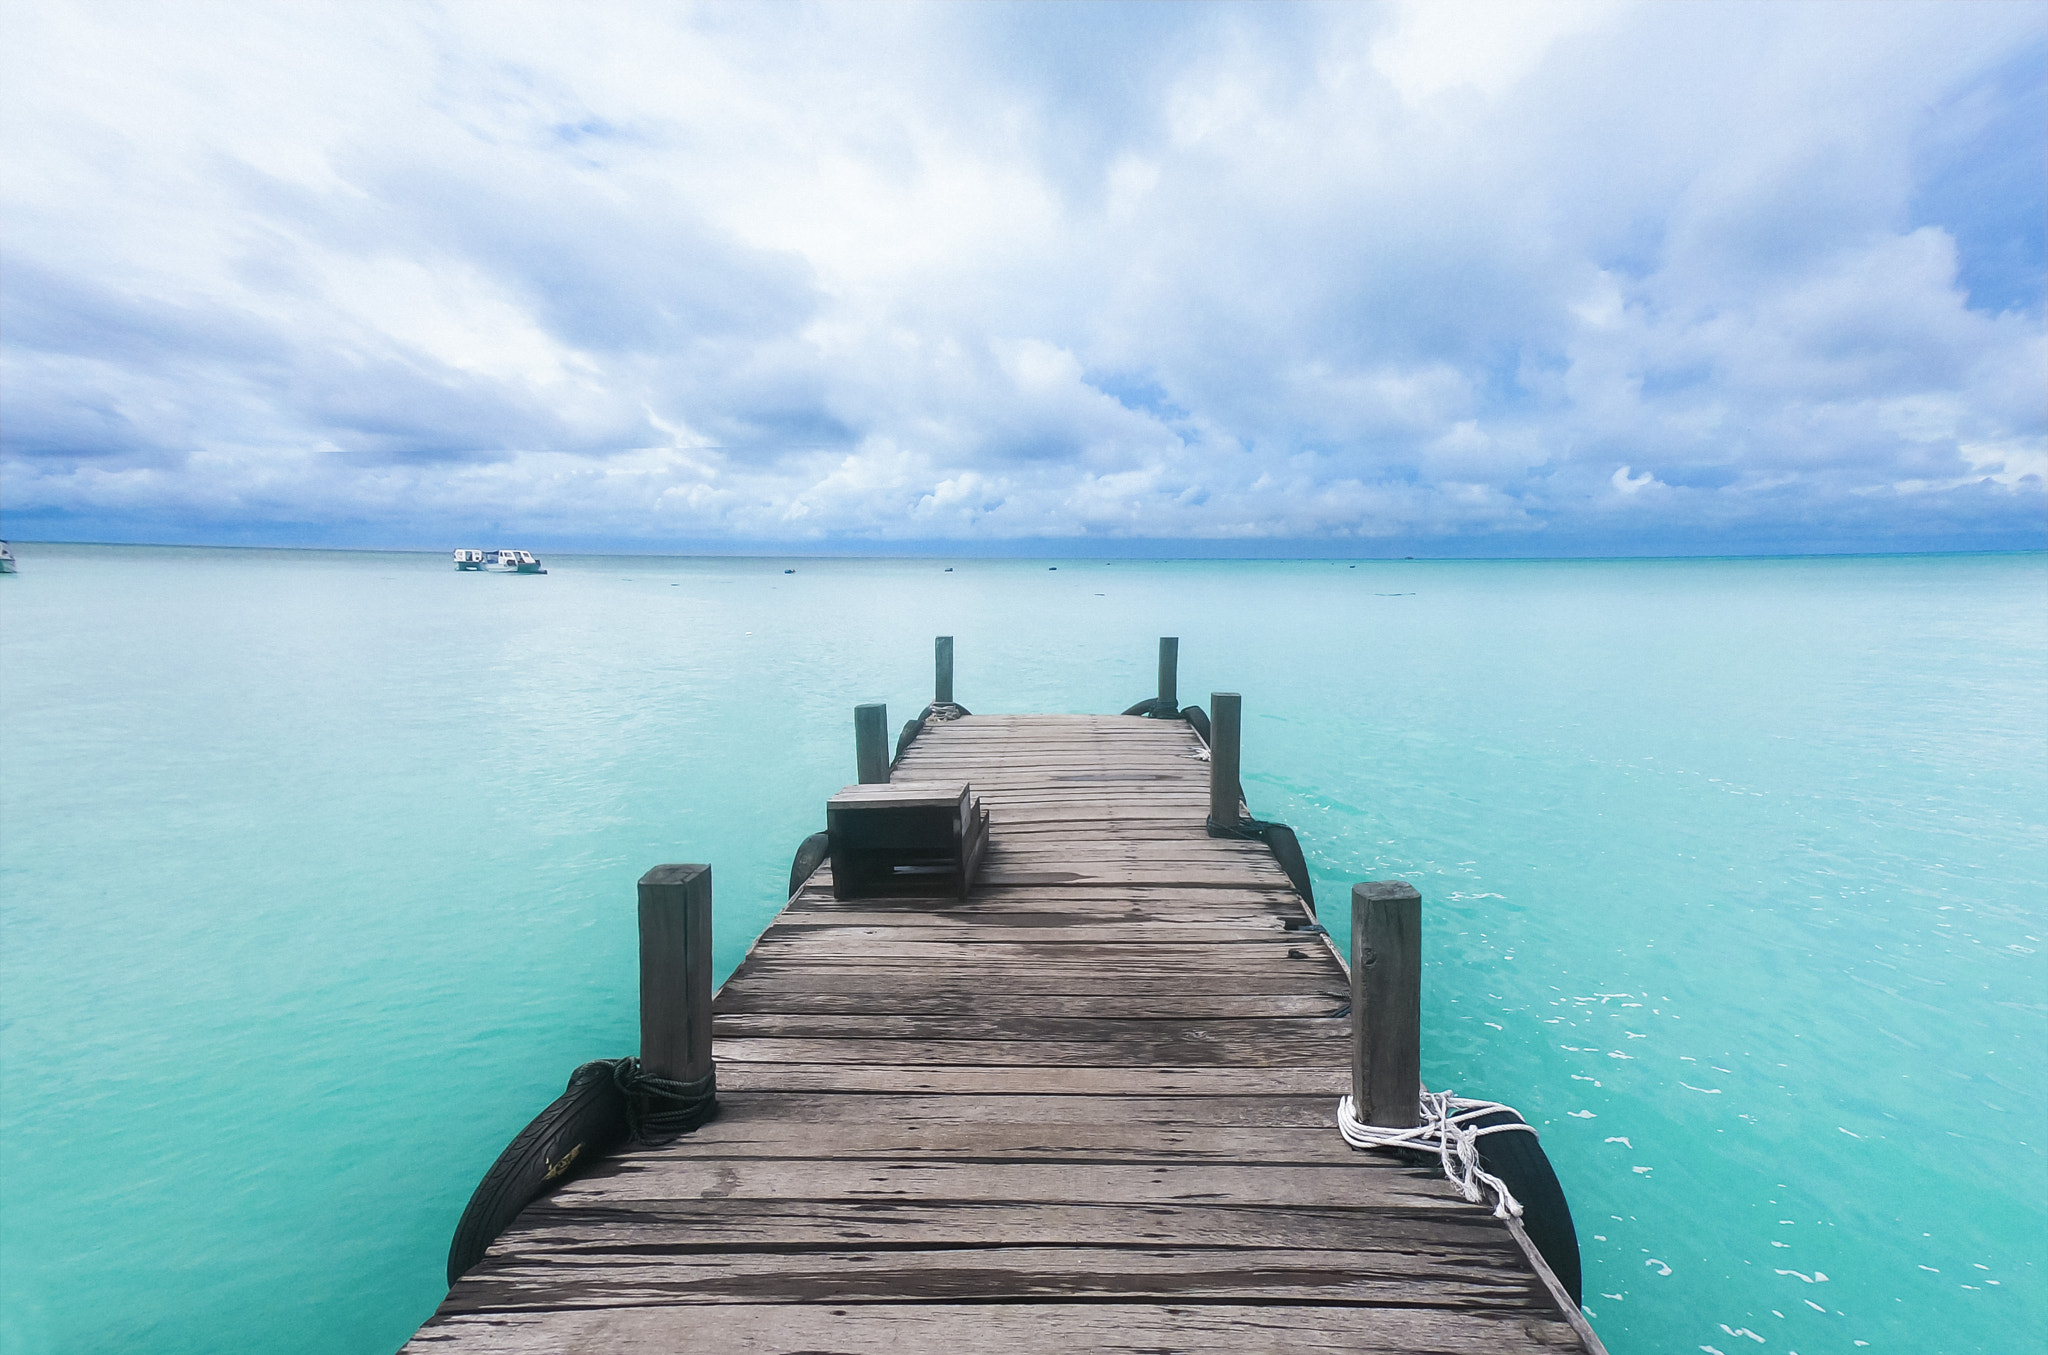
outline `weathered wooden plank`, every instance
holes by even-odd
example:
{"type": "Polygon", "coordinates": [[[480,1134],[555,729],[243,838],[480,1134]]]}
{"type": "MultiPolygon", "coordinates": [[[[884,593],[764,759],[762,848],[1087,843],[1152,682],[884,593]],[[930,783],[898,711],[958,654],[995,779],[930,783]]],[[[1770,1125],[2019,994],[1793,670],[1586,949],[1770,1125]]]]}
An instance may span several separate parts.
{"type": "MultiPolygon", "coordinates": [[[[1227,897],[1218,893],[1216,885],[1180,886],[1161,880],[1122,881],[1091,885],[1068,883],[1056,886],[1028,883],[996,884],[980,881],[968,899],[901,897],[842,902],[874,908],[914,908],[922,904],[943,911],[981,907],[1000,907],[1034,899],[1062,903],[1079,900],[1182,901],[1216,911],[1244,899],[1266,901],[1294,893],[1284,876],[1262,873],[1243,875],[1227,897]]],[[[806,881],[798,897],[808,902],[833,903],[828,866],[819,866],[817,875],[806,881]]],[[[1253,857],[1246,864],[1257,867],[1259,858],[1253,857]]]]}
{"type": "Polygon", "coordinates": [[[1286,1164],[1282,1165],[1056,1162],[1039,1163],[810,1158],[775,1161],[634,1153],[604,1163],[555,1192],[560,1203],[619,1209],[638,1201],[686,1199],[712,1195],[728,1199],[911,1199],[1063,1204],[1076,1199],[1131,1204],[1190,1202],[1277,1206],[1322,1206],[1337,1200],[1360,1210],[1443,1209],[1464,1204],[1457,1188],[1432,1170],[1361,1170],[1355,1165],[1286,1164]]]}
{"type": "Polygon", "coordinates": [[[1045,1068],[1056,1066],[1102,1066],[1106,1064],[1288,1068],[1326,1067],[1349,1052],[1347,1038],[1284,1033],[1228,1039],[1134,1030],[1119,1035],[1106,1032],[1099,1040],[892,1039],[716,1039],[713,1051],[720,1066],[798,1062],[813,1064],[859,1064],[912,1063],[936,1068],[950,1066],[1045,1068]]]}
{"type": "Polygon", "coordinates": [[[1518,1253],[1447,1255],[1441,1252],[1185,1248],[1157,1245],[1145,1248],[999,1247],[936,1250],[843,1248],[824,1252],[713,1255],[579,1247],[557,1249],[481,1266],[465,1297],[467,1311],[502,1312],[559,1307],[968,1301],[980,1303],[1056,1300],[1299,1303],[1427,1306],[1485,1310],[1529,1301],[1530,1277],[1520,1272],[1518,1253]]]}
{"type": "MultiPolygon", "coordinates": [[[[1043,865],[1006,859],[988,861],[983,877],[994,885],[1089,886],[1124,883],[1140,883],[1156,879],[1162,884],[1179,887],[1206,887],[1225,890],[1235,888],[1244,882],[1241,871],[1256,867],[1220,865],[1209,867],[1195,861],[1166,870],[1149,870],[1141,865],[1120,866],[1077,862],[1048,862],[1043,865]]],[[[1276,864],[1272,866],[1273,875],[1284,880],[1284,874],[1276,864]]]]}
{"type": "Polygon", "coordinates": [[[1486,1214],[1461,1208],[1381,1210],[1329,1206],[1277,1207],[1198,1202],[1147,1203],[873,1200],[764,1200],[716,1197],[639,1202],[630,1211],[600,1211],[552,1196],[534,1202],[507,1234],[500,1258],[531,1248],[658,1247],[673,1253],[902,1247],[1071,1246],[1143,1247],[1164,1244],[1221,1248],[1283,1248],[1362,1252],[1424,1249],[1509,1254],[1514,1245],[1486,1214]]]}
{"type": "MultiPolygon", "coordinates": [[[[1094,941],[1034,944],[1000,941],[977,944],[970,940],[909,943],[838,941],[825,937],[781,939],[756,949],[763,967],[839,967],[854,960],[880,971],[892,969],[922,976],[934,965],[952,966],[963,981],[987,981],[1007,973],[1079,971],[1097,977],[1124,975],[1137,979],[1161,975],[1147,946],[1094,941]]],[[[1303,963],[1320,968],[1313,942],[1294,940],[1286,932],[1269,941],[1221,943],[1213,952],[1192,951],[1171,956],[1182,961],[1173,972],[1194,986],[1208,976],[1227,983],[1233,974],[1270,978],[1297,989],[1307,986],[1305,970],[1297,977],[1303,963]]]]}
{"type": "MultiPolygon", "coordinates": [[[[959,963],[947,981],[972,988],[997,987],[1016,993],[1046,993],[1081,996],[1112,994],[1127,986],[1138,993],[1158,995],[1193,989],[1241,996],[1330,992],[1319,982],[1296,979],[1290,966],[1316,967],[1312,952],[1292,947],[1277,959],[1237,965],[1193,964],[1181,970],[1179,987],[1138,962],[1117,964],[1095,955],[1084,974],[1065,973],[1059,961],[979,964],[959,963]]],[[[843,955],[796,956],[785,963],[763,964],[757,972],[791,985],[814,975],[820,991],[862,991],[884,999],[892,989],[923,993],[933,988],[928,961],[875,959],[863,964],[865,975],[846,975],[843,955]]]]}
{"type": "Polygon", "coordinates": [[[1301,902],[1290,886],[1261,880],[1220,895],[1214,889],[1177,889],[1124,885],[1046,890],[1034,886],[1002,887],[979,885],[969,899],[890,899],[839,901],[831,895],[829,885],[806,885],[792,902],[801,909],[825,912],[890,911],[939,920],[1049,908],[1065,910],[1115,905],[1157,913],[1160,917],[1194,920],[1229,917],[1241,910],[1269,914],[1279,908],[1291,916],[1301,915],[1301,902]]]}
{"type": "Polygon", "coordinates": [[[923,737],[916,741],[904,761],[957,757],[965,753],[985,753],[992,762],[1046,753],[1063,754],[1079,758],[1102,759],[1119,755],[1180,754],[1202,747],[1190,730],[1183,729],[1178,737],[1145,737],[1141,731],[1106,729],[1062,731],[1035,736],[1013,729],[1006,732],[967,728],[946,730],[937,738],[923,737]]]}
{"type": "Polygon", "coordinates": [[[1234,1018],[1340,1016],[1349,1002],[1343,995],[1289,992],[1246,995],[1186,992],[1183,985],[1152,993],[1133,992],[1122,985],[1106,985],[1109,991],[1091,994],[992,992],[961,986],[929,987],[913,993],[872,981],[851,992],[823,992],[802,979],[779,983],[751,975],[741,983],[728,982],[716,1006],[720,1016],[763,1013],[858,1015],[950,1014],[970,1011],[982,1016],[1039,1015],[1058,1017],[1123,1017],[1133,1019],[1230,1019],[1234,1018]]]}
{"type": "Polygon", "coordinates": [[[715,1036],[724,1041],[767,1038],[1051,1042],[1065,1041],[1125,1043],[1169,1039],[1210,1043],[1314,1040],[1349,1045],[1349,1016],[1243,1020],[1139,1019],[1126,1016],[1081,1018],[1044,1015],[1008,1016],[977,1011],[970,1014],[924,1015],[878,1015],[721,1014],[715,1017],[715,1036]]]}
{"type": "MultiPolygon", "coordinates": [[[[868,1159],[905,1162],[1126,1163],[1256,1166],[1307,1164],[1352,1168],[1347,1147],[1334,1131],[1334,1113],[1324,1116],[1333,1123],[1291,1130],[1270,1125],[1219,1127],[1146,1123],[1049,1120],[1035,1125],[980,1121],[960,1123],[913,1117],[897,1122],[832,1121],[830,1152],[834,1160],[868,1159]]],[[[693,1158],[704,1162],[739,1158],[792,1159],[821,1152],[818,1124],[735,1120],[721,1114],[717,1133],[700,1130],[693,1144],[693,1158]]],[[[852,1101],[852,1097],[815,1097],[811,1100],[852,1101]]]]}
{"type": "Polygon", "coordinates": [[[846,1355],[955,1355],[962,1351],[1098,1351],[1110,1355],[1152,1355],[1167,1350],[1203,1355],[1245,1352],[1347,1352],[1382,1355],[1427,1351],[1435,1355],[1517,1355],[1579,1348],[1568,1326],[1517,1310],[1455,1315],[1424,1308],[1317,1305],[1246,1305],[1171,1303],[809,1304],[732,1305],[718,1309],[715,1326],[661,1307],[460,1315],[422,1331],[405,1349],[425,1352],[464,1340],[505,1355],[554,1355],[565,1350],[647,1355],[685,1350],[714,1350],[754,1355],[758,1352],[830,1351],[846,1355]]]}
{"type": "MultiPolygon", "coordinates": [[[[815,1135],[819,1127],[879,1127],[913,1136],[932,1126],[1112,1126],[1134,1130],[1272,1128],[1322,1131],[1335,1128],[1335,1097],[1251,1095],[1149,1098],[1118,1095],[971,1094],[846,1095],[827,1093],[753,1091],[724,1097],[719,1115],[693,1142],[708,1143],[730,1132],[756,1133],[771,1125],[791,1133],[815,1135]]],[[[1374,1155],[1357,1155],[1344,1146],[1337,1159],[1369,1170],[1389,1165],[1395,1160],[1374,1155]]]]}
{"type": "Polygon", "coordinates": [[[1240,845],[1206,842],[1188,845],[1186,850],[1175,850],[1180,844],[1167,843],[1154,846],[1135,844],[1097,845],[1088,843],[1028,842],[1011,838],[991,847],[989,865],[1080,870],[1113,868],[1142,869],[1141,883],[1155,887],[1169,885],[1179,871],[1195,866],[1207,874],[1226,871],[1232,888],[1284,878],[1284,871],[1263,844],[1240,845]]]}
{"type": "Polygon", "coordinates": [[[999,811],[1004,843],[1013,847],[1055,849],[1094,842],[1102,842],[1141,848],[1156,845],[1163,851],[1176,845],[1203,851],[1210,840],[1202,827],[1184,816],[1143,819],[1123,818],[1114,820],[1115,833],[1102,833],[1103,819],[1048,814],[1015,804],[991,807],[992,829],[999,811]]]}
{"type": "Polygon", "coordinates": [[[1326,994],[1337,1004],[1348,1003],[1350,996],[1316,966],[1305,948],[1289,948],[1302,952],[1302,976],[1283,966],[1252,970],[1242,966],[1212,967],[1168,977],[1139,965],[1112,965],[1098,960],[1083,973],[1055,963],[957,966],[940,979],[925,964],[872,962],[853,972],[839,961],[794,959],[750,965],[740,982],[768,982],[822,992],[874,994],[881,1012],[892,994],[909,991],[959,993],[971,1000],[973,993],[995,988],[1018,995],[1107,996],[1127,992],[1140,996],[1179,995],[1194,989],[1215,994],[1240,996],[1326,994]]]}
{"type": "Polygon", "coordinates": [[[967,929],[924,940],[900,940],[896,929],[872,929],[879,935],[856,934],[863,929],[780,929],[760,942],[754,951],[766,961],[787,954],[830,955],[933,963],[998,964],[1006,961],[1087,965],[1098,959],[1111,964],[1138,964],[1156,973],[1159,965],[1183,959],[1193,966],[1226,967],[1242,962],[1260,962],[1300,942],[1300,935],[1275,928],[1243,931],[1226,940],[1169,942],[1116,936],[1111,928],[1079,928],[1064,936],[1059,928],[1020,929],[1020,940],[986,936],[967,929]]]}
{"type": "Polygon", "coordinates": [[[1097,771],[1112,776],[1141,775],[1154,771],[1177,772],[1182,764],[1205,764],[1199,745],[1191,743],[1183,746],[1143,748],[1129,743],[1119,748],[1076,749],[1046,744],[1000,752],[990,748],[946,748],[909,752],[896,770],[895,779],[905,781],[923,780],[931,768],[970,768],[983,779],[998,779],[1014,769],[1032,769],[1097,771]]]}
{"type": "Polygon", "coordinates": [[[1349,1069],[1325,1067],[1149,1067],[1054,1065],[1021,1072],[1015,1067],[987,1066],[938,1067],[906,1064],[816,1064],[782,1063],[721,1065],[719,1075],[720,1092],[758,1090],[876,1093],[988,1094],[1016,1093],[1100,1095],[1110,1093],[1139,1097],[1261,1095],[1324,1095],[1333,1099],[1349,1091],[1349,1069]]]}
{"type": "Polygon", "coordinates": [[[1262,944],[1277,938],[1292,944],[1299,934],[1286,930],[1280,915],[1263,920],[1263,925],[1186,923],[1156,923],[1110,915],[1073,924],[1047,921],[1016,927],[992,920],[946,928],[868,925],[843,930],[824,923],[786,923],[778,927],[777,943],[794,946],[814,944],[828,949],[842,942],[865,951],[877,945],[942,944],[970,946],[1038,944],[1057,945],[1146,947],[1168,936],[1184,945],[1192,935],[1232,945],[1262,944]],[[910,939],[922,930],[924,940],[910,939]]]}
{"type": "Polygon", "coordinates": [[[929,912],[921,921],[900,911],[853,912],[793,905],[778,921],[778,931],[815,932],[839,926],[890,933],[921,932],[928,938],[977,937],[986,940],[1020,941],[1049,933],[1054,940],[1162,941],[1186,942],[1193,939],[1248,940],[1278,932],[1295,935],[1304,921],[1299,904],[1290,910],[1277,902],[1262,912],[1247,911],[1208,916],[1198,909],[1147,910],[1130,902],[1064,909],[978,907],[956,913],[929,912]]]}
{"type": "Polygon", "coordinates": [[[1302,922],[1302,907],[1291,900],[1275,899],[1259,909],[1176,906],[1148,909],[1140,899],[1073,906],[1036,905],[1021,900],[1005,905],[993,905],[984,898],[956,910],[930,910],[921,914],[893,904],[864,911],[851,906],[821,907],[813,900],[798,900],[777,920],[777,930],[811,930],[834,927],[899,929],[940,936],[956,933],[979,934],[1025,929],[1109,929],[1121,937],[1141,933],[1160,940],[1183,939],[1237,930],[1268,932],[1302,922]]]}
{"type": "Polygon", "coordinates": [[[954,776],[971,776],[981,783],[996,784],[1019,777],[1072,778],[1082,782],[1095,780],[1128,781],[1150,780],[1179,781],[1191,770],[1209,765],[1196,748],[1180,750],[1149,752],[1126,752],[1119,755],[1075,755],[1052,751],[1000,755],[970,752],[936,756],[907,755],[894,777],[901,784],[954,776]]]}

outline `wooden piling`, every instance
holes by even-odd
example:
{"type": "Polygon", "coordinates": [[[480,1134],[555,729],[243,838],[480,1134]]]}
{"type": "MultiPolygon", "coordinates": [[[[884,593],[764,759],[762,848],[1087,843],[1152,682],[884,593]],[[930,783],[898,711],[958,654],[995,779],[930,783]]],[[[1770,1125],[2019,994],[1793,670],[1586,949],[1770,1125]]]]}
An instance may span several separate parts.
{"type": "Polygon", "coordinates": [[[855,707],[855,723],[858,782],[864,784],[881,784],[890,781],[886,705],[882,703],[864,703],[855,707]]]}
{"type": "Polygon", "coordinates": [[[953,703],[953,636],[940,636],[935,638],[935,683],[933,705],[944,705],[953,703]]]}
{"type": "Polygon", "coordinates": [[[1419,1123],[1420,1047],[1419,1043],[1421,902],[1419,892],[1405,881],[1364,882],[1353,886],[1351,970],[1352,996],[1352,1097],[1358,1119],[1367,1125],[1405,1129],[1419,1123]]]}
{"type": "Polygon", "coordinates": [[[696,1082],[712,1072],[712,876],[709,864],[669,864],[653,867],[638,882],[640,958],[641,1065],[646,1076],[677,1082],[696,1082]]]}
{"type": "Polygon", "coordinates": [[[1240,778],[1241,695],[1234,692],[1215,692],[1211,697],[1210,824],[1219,827],[1233,827],[1239,822],[1238,807],[1242,798],[1240,778]]]}
{"type": "Polygon", "coordinates": [[[1178,711],[1177,690],[1177,671],[1178,637],[1160,637],[1159,642],[1158,669],[1158,714],[1165,716],[1178,711]]]}

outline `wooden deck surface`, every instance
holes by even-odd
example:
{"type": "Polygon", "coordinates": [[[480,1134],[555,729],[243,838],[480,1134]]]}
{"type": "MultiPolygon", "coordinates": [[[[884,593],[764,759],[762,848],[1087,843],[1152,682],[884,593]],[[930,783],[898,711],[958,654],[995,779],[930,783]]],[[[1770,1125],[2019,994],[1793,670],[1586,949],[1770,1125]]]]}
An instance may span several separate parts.
{"type": "Polygon", "coordinates": [[[967,780],[993,813],[989,861],[970,899],[836,901],[823,868],[762,937],[715,1001],[719,1118],[668,1148],[620,1154],[529,1206],[406,1348],[410,1351],[1196,1351],[1518,1352],[1584,1348],[1507,1229],[1430,1170],[1348,1150],[1335,1129],[1335,1101],[1348,1087],[1348,980],[1324,940],[1289,930],[1306,912],[1265,845],[1206,836],[1208,765],[1185,723],[1120,717],[982,716],[929,726],[904,757],[895,778],[967,780]]]}

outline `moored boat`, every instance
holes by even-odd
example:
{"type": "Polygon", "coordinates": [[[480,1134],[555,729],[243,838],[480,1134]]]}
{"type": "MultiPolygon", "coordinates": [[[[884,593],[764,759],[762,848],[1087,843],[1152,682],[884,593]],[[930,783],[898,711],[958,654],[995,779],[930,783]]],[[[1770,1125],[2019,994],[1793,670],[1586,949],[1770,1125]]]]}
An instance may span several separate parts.
{"type": "Polygon", "coordinates": [[[485,552],[478,549],[457,548],[453,553],[456,569],[463,571],[481,571],[484,567],[485,552]]]}
{"type": "Polygon", "coordinates": [[[490,571],[526,574],[547,574],[535,556],[528,551],[515,549],[498,549],[483,553],[485,566],[490,571]]]}
{"type": "Polygon", "coordinates": [[[0,574],[12,574],[17,572],[15,559],[5,541],[0,541],[0,574]]]}

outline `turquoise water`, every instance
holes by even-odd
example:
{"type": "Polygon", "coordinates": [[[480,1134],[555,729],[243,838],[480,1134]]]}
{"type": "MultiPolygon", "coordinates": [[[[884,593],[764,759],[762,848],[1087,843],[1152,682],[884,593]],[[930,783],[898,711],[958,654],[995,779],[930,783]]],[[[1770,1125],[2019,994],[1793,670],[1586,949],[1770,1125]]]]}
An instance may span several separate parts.
{"type": "Polygon", "coordinates": [[[791,853],[852,770],[851,705],[884,698],[899,723],[928,695],[931,635],[957,636],[959,699],[977,711],[1117,710],[1151,693],[1156,635],[1181,635],[1183,699],[1244,692],[1246,788],[1255,810],[1298,827],[1335,929],[1350,881],[1402,875],[1426,895],[1425,1073],[1432,1084],[1509,1100],[1540,1124],[1579,1221],[1592,1319],[1615,1352],[2012,1351],[2048,1327],[2044,1288],[2048,851],[2048,556],[1546,563],[1158,563],[551,558],[548,578],[457,575],[443,556],[29,546],[0,589],[0,1118],[0,1332],[9,1351],[391,1351],[435,1306],[449,1231],[482,1170],[582,1059],[630,1052],[636,1038],[633,880],[662,860],[714,863],[722,972],[778,908],[791,853]]]}

